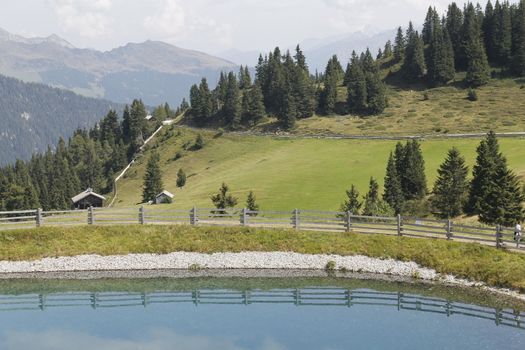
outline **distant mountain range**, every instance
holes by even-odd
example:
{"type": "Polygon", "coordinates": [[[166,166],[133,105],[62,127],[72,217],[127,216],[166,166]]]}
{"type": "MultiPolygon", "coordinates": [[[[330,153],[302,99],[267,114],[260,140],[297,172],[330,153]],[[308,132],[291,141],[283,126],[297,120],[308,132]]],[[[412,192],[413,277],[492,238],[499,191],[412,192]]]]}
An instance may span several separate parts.
{"type": "Polygon", "coordinates": [[[162,42],[150,41],[136,44],[132,43],[109,51],[103,52],[91,49],[78,49],[65,40],[55,35],[44,38],[25,38],[0,29],[0,74],[17,78],[27,82],[38,82],[70,90],[85,96],[101,98],[121,103],[128,103],[135,98],[142,98],[147,105],[158,105],[165,102],[176,105],[187,95],[191,85],[204,77],[208,78],[211,84],[215,83],[221,70],[238,69],[235,63],[203,53],[179,48],[162,42]]]}
{"type": "Polygon", "coordinates": [[[60,137],[67,138],[78,128],[92,127],[97,122],[105,116],[110,109],[122,110],[122,106],[102,99],[88,98],[74,94],[73,92],[50,87],[42,84],[32,83],[27,83],[0,75],[0,165],[11,163],[18,158],[29,159],[34,152],[41,152],[46,150],[48,145],[55,145],[60,137]]]}
{"type": "MultiPolygon", "coordinates": [[[[362,52],[369,48],[374,56],[379,48],[383,49],[385,44],[389,40],[393,40],[396,32],[395,29],[369,35],[363,32],[359,32],[320,39],[307,39],[299,44],[305,53],[310,70],[312,74],[317,70],[322,73],[325,69],[328,61],[335,53],[337,55],[344,68],[346,68],[346,63],[350,60],[352,49],[358,53],[362,52]]],[[[247,51],[243,51],[235,49],[230,49],[216,54],[240,65],[248,65],[252,67],[256,65],[260,52],[255,50],[247,51]]],[[[296,47],[287,48],[292,51],[296,47]]],[[[263,52],[264,56],[268,52],[263,52]]]]}

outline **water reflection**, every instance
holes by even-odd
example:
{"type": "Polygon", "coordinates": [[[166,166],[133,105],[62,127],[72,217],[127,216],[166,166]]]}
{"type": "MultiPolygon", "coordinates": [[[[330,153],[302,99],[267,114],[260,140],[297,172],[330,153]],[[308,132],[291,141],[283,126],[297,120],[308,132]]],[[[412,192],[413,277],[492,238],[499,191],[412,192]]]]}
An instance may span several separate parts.
{"type": "Polygon", "coordinates": [[[431,349],[456,348],[467,349],[502,348],[501,339],[505,339],[505,349],[523,349],[525,345],[525,313],[512,309],[468,304],[444,298],[392,290],[330,287],[272,288],[165,290],[142,292],[65,292],[12,294],[0,295],[0,349],[15,350],[36,348],[41,349],[203,349],[266,350],[289,349],[341,349],[349,347],[375,349],[431,349]]]}

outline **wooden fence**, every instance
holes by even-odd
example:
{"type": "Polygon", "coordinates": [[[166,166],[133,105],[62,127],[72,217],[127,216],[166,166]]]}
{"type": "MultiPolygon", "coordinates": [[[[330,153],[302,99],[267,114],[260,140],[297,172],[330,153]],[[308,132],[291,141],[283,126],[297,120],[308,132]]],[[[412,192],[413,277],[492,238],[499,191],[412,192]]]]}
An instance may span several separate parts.
{"type": "Polygon", "coordinates": [[[328,232],[350,232],[362,234],[381,234],[432,239],[442,239],[478,243],[525,252],[525,246],[514,240],[514,230],[503,226],[487,227],[462,225],[449,220],[424,219],[404,216],[388,217],[354,215],[348,212],[317,211],[296,209],[290,212],[280,211],[251,211],[247,209],[235,209],[193,208],[189,210],[168,209],[162,206],[145,206],[138,208],[90,208],[86,210],[44,211],[40,209],[20,211],[0,212],[0,230],[7,230],[48,226],[111,225],[126,225],[130,224],[151,225],[166,225],[181,224],[194,225],[241,226],[265,228],[279,228],[328,232]]]}
{"type": "Polygon", "coordinates": [[[327,306],[331,307],[376,306],[388,307],[407,312],[425,312],[439,314],[449,317],[457,315],[487,320],[493,322],[498,326],[506,326],[525,331],[525,314],[517,310],[505,309],[499,309],[453,302],[444,299],[419,296],[407,293],[395,292],[384,292],[368,290],[355,290],[336,288],[306,288],[300,289],[253,290],[200,290],[178,291],[161,291],[148,293],[108,292],[91,293],[87,292],[15,295],[0,295],[0,312],[39,310],[44,311],[48,309],[79,307],[89,307],[93,309],[100,309],[120,307],[145,307],[157,304],[167,304],[190,303],[196,306],[232,304],[232,305],[275,304],[289,304],[297,306],[327,306]]]}

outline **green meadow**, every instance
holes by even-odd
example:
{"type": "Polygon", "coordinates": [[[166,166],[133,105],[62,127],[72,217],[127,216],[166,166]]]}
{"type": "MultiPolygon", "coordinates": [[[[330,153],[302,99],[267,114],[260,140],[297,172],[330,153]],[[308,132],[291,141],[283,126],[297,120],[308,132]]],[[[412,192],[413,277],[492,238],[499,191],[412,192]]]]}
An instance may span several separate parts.
{"type": "MultiPolygon", "coordinates": [[[[291,210],[295,208],[305,209],[336,210],[345,197],[345,190],[355,183],[362,195],[366,193],[370,177],[374,176],[382,185],[387,160],[397,141],[365,140],[344,140],[312,138],[278,138],[267,136],[251,136],[201,132],[206,141],[205,148],[195,151],[191,149],[198,131],[191,129],[174,127],[165,129],[135,163],[127,174],[118,184],[118,195],[114,205],[118,207],[136,206],[141,203],[142,184],[146,163],[152,149],[156,149],[160,154],[165,189],[175,194],[174,203],[166,206],[182,209],[189,209],[194,205],[208,208],[212,206],[210,195],[217,192],[222,182],[228,183],[233,194],[239,199],[238,207],[244,206],[248,192],[253,190],[262,210],[291,210]],[[183,190],[176,187],[176,174],[181,167],[189,177],[183,190]]],[[[461,151],[471,169],[475,162],[476,152],[480,139],[441,139],[437,140],[423,140],[421,144],[426,163],[426,173],[430,190],[437,175],[437,169],[444,159],[448,149],[454,146],[461,151]]],[[[507,156],[509,164],[520,176],[525,175],[525,138],[501,138],[500,143],[502,152],[507,156]]]]}

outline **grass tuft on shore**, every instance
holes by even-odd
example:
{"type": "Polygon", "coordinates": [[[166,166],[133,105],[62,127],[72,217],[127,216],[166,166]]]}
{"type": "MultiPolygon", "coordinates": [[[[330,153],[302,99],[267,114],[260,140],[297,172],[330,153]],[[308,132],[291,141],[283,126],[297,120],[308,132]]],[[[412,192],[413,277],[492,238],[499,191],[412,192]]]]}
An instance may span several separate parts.
{"type": "Polygon", "coordinates": [[[164,254],[172,252],[195,252],[204,253],[258,251],[268,252],[278,251],[314,254],[362,255],[379,258],[390,258],[402,261],[414,261],[422,266],[434,269],[440,273],[485,282],[490,286],[506,287],[525,291],[525,255],[476,244],[380,235],[361,235],[349,233],[298,232],[290,230],[269,229],[177,226],[137,226],[108,226],[56,227],[0,232],[0,260],[18,261],[25,260],[36,260],[47,257],[73,256],[86,254],[113,255],[123,255],[133,253],[147,253],[164,254]]]}

